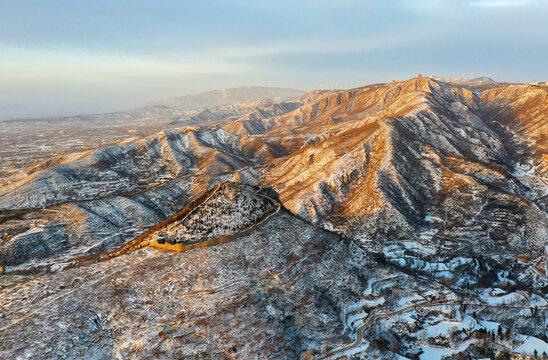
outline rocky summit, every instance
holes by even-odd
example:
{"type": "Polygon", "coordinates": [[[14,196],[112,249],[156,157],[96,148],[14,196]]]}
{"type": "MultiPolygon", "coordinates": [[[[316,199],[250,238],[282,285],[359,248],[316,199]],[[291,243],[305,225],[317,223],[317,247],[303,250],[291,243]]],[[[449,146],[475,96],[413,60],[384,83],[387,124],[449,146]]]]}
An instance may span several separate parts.
{"type": "MultiPolygon", "coordinates": [[[[256,99],[244,87],[233,94],[211,93],[193,109],[199,98],[169,99],[146,108],[172,116],[161,131],[41,159],[31,165],[3,173],[0,182],[0,358],[29,359],[180,359],[471,359],[548,358],[548,88],[544,83],[522,84],[499,83],[488,78],[454,79],[420,76],[411,80],[369,85],[348,90],[318,90],[303,94],[285,89],[275,90],[281,96],[256,99]]],[[[131,113],[116,117],[122,124],[131,113]]]]}

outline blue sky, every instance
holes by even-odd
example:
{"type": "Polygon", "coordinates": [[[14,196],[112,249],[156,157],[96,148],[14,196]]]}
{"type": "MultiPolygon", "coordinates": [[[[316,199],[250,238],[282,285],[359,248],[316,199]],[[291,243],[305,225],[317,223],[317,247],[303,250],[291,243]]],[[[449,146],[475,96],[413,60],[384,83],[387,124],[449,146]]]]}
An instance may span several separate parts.
{"type": "Polygon", "coordinates": [[[20,104],[33,107],[115,109],[130,108],[155,99],[216,89],[246,85],[291,87],[307,90],[323,85],[356,86],[370,83],[410,78],[419,73],[453,77],[487,75],[497,80],[526,82],[548,80],[548,0],[415,0],[373,1],[332,0],[294,1],[207,1],[129,1],[117,0],[59,1],[0,0],[0,104],[20,104]]]}

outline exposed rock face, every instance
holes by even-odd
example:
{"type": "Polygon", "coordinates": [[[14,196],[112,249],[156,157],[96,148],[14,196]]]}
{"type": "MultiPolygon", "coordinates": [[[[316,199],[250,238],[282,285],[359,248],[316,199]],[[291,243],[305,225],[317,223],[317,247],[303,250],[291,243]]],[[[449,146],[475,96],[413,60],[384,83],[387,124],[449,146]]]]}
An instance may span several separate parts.
{"type": "Polygon", "coordinates": [[[548,151],[548,135],[546,115],[548,108],[548,87],[537,85],[513,85],[504,87],[487,90],[481,94],[481,99],[485,106],[488,119],[496,126],[509,128],[505,133],[508,147],[510,151],[515,153],[520,162],[530,162],[522,165],[531,167],[544,178],[548,172],[548,159],[546,155],[548,151]],[[530,142],[530,146],[522,146],[518,140],[530,142]],[[529,152],[533,155],[528,158],[529,152]]]}
{"type": "MultiPolygon", "coordinates": [[[[72,269],[55,273],[60,267],[72,267],[95,254],[108,253],[145,230],[169,218],[209,190],[227,181],[274,188],[282,205],[301,221],[284,212],[261,226],[273,234],[258,229],[230,243],[199,249],[200,258],[216,269],[222,261],[209,259],[222,252],[230,265],[242,243],[259,263],[266,260],[272,269],[278,265],[258,255],[281,256],[294,241],[304,247],[312,232],[338,250],[327,263],[319,261],[309,270],[303,250],[295,258],[303,272],[319,271],[328,278],[339,272],[344,280],[333,288],[351,290],[335,298],[336,309],[347,316],[345,304],[372,321],[386,317],[372,314],[361,305],[358,294],[367,286],[360,274],[374,271],[379,262],[393,267],[389,272],[406,279],[411,285],[408,296],[446,285],[462,306],[469,297],[475,305],[490,303],[489,296],[508,296],[512,303],[521,299],[523,309],[538,303],[545,312],[546,260],[548,232],[547,88],[539,85],[498,84],[490,81],[450,82],[421,77],[406,81],[378,84],[345,91],[316,91],[288,101],[261,100],[193,113],[195,120],[209,125],[177,128],[100,149],[48,160],[11,177],[0,189],[1,226],[0,265],[8,265],[4,284],[35,273],[53,272],[50,281],[82,270],[72,269]],[[347,241],[314,228],[312,224],[341,234],[347,241]],[[412,276],[418,275],[442,285],[426,285],[412,276]],[[353,253],[343,260],[345,250],[353,253]]],[[[175,242],[193,244],[247,228],[271,213],[239,189],[221,206],[208,206],[208,217],[217,209],[225,209],[232,221],[221,214],[193,233],[202,215],[187,219],[160,236],[173,237],[175,242]]],[[[292,329],[278,358],[296,358],[309,349],[315,357],[342,343],[340,332],[323,329],[326,341],[318,342],[292,329]]],[[[211,343],[226,343],[238,349],[250,342],[248,325],[240,312],[235,318],[245,326],[228,337],[209,337],[209,345],[190,346],[186,357],[209,353],[227,354],[228,348],[213,348],[211,343]]],[[[354,338],[368,340],[336,354],[351,350],[372,356],[384,354],[378,329],[346,325],[354,338]]],[[[529,324],[531,331],[490,308],[485,316],[514,331],[548,340],[541,324],[518,315],[520,324],[529,324]]],[[[397,330],[391,340],[406,351],[396,352],[414,359],[428,337],[414,328],[415,340],[402,341],[397,330]]],[[[141,259],[181,257],[194,264],[198,251],[169,256],[147,248],[126,255],[141,259]]],[[[145,349],[129,350],[108,342],[106,353],[131,358],[145,349]]],[[[130,260],[121,257],[92,266],[100,275],[130,260]]],[[[460,308],[461,320],[468,319],[467,335],[482,326],[476,316],[460,308]]],[[[375,310],[383,314],[407,308],[396,297],[375,310]]],[[[282,299],[306,296],[291,287],[278,294],[282,299]]],[[[234,357],[250,358],[258,348],[246,345],[244,353],[235,352],[234,357]]],[[[250,274],[226,264],[222,268],[239,278],[250,274]]],[[[126,270],[122,278],[133,284],[137,270],[126,270]]],[[[228,319],[211,311],[207,316],[220,323],[228,319]]],[[[367,300],[388,299],[381,289],[367,300]]],[[[207,309],[225,309],[222,298],[207,309]]],[[[329,316],[317,320],[334,327],[335,322],[329,316]]],[[[274,347],[274,336],[257,344],[274,347]]],[[[261,328],[268,334],[283,324],[261,328]]],[[[319,296],[316,287],[307,290],[310,296],[319,296]]],[[[156,286],[146,281],[140,292],[156,286]]],[[[40,286],[37,278],[26,287],[40,286]]],[[[243,307],[256,311],[252,301],[243,307]]],[[[257,287],[263,289],[271,286],[263,282],[257,287]]],[[[295,318],[300,310],[288,311],[295,318]]],[[[442,316],[456,316],[454,311],[442,316]]]]}

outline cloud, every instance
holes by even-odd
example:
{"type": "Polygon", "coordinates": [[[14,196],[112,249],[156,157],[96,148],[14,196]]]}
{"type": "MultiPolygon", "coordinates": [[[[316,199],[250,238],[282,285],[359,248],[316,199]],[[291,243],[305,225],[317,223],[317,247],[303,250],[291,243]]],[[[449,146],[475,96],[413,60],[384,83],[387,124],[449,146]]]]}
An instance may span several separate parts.
{"type": "Polygon", "coordinates": [[[403,45],[427,41],[437,34],[423,29],[405,33],[386,34],[344,39],[332,38],[291,40],[275,42],[266,42],[262,44],[215,46],[199,49],[175,50],[163,55],[153,53],[145,55],[98,51],[88,49],[65,47],[26,47],[0,46],[0,82],[24,80],[29,81],[45,80],[79,82],[110,82],[131,78],[157,78],[205,75],[243,75],[262,71],[261,59],[297,56],[346,55],[369,53],[387,49],[395,49],[403,45]]]}
{"type": "Polygon", "coordinates": [[[290,41],[244,46],[229,46],[225,47],[211,48],[203,52],[201,56],[211,56],[216,58],[229,59],[250,59],[262,57],[301,55],[308,55],[312,56],[333,54],[342,55],[365,53],[372,52],[384,49],[394,49],[406,44],[424,42],[438,36],[430,31],[415,29],[415,31],[404,33],[399,32],[394,34],[372,35],[366,37],[351,39],[328,38],[316,39],[305,39],[298,41],[290,41]]]}
{"type": "Polygon", "coordinates": [[[477,1],[474,1],[469,4],[472,6],[484,8],[501,8],[522,7],[532,5],[536,3],[535,1],[527,0],[481,0],[477,1]]]}
{"type": "Polygon", "coordinates": [[[42,79],[48,79],[57,81],[65,79],[72,81],[98,82],[133,77],[145,77],[180,76],[206,74],[238,74],[249,71],[249,65],[209,58],[201,58],[197,61],[191,57],[184,57],[178,56],[167,59],[163,59],[98,52],[78,49],[36,49],[5,47],[0,46],[0,51],[3,55],[0,61],[0,80],[17,79],[28,81],[42,79]]]}

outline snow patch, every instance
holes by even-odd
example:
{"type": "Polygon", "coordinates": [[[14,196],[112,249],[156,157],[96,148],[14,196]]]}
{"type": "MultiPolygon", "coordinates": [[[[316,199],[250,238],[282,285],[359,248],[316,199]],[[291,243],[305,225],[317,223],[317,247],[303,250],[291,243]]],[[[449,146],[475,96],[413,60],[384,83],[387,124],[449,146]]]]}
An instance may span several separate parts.
{"type": "Polygon", "coordinates": [[[542,340],[532,336],[528,336],[523,344],[514,349],[514,351],[523,354],[529,355],[533,355],[535,350],[536,350],[539,355],[544,352],[548,353],[548,344],[542,340]]]}

